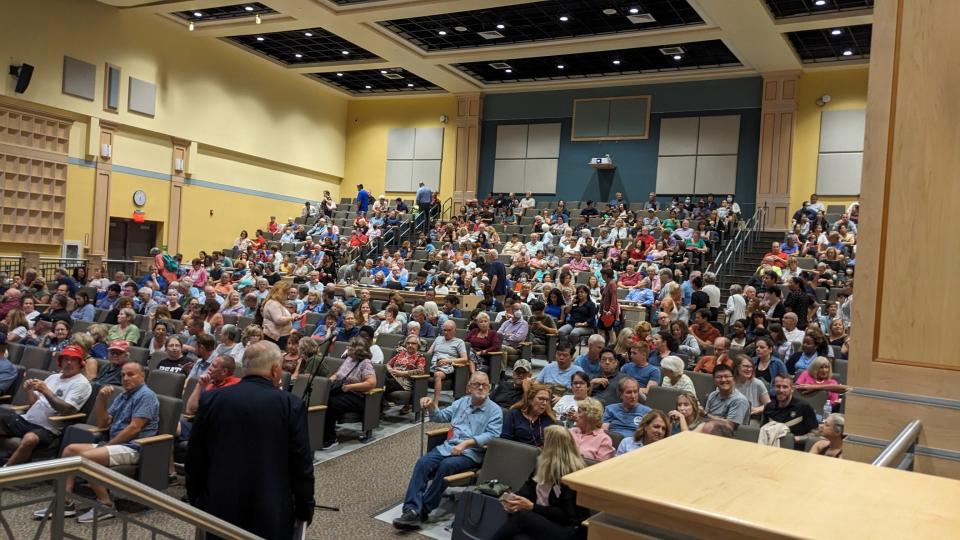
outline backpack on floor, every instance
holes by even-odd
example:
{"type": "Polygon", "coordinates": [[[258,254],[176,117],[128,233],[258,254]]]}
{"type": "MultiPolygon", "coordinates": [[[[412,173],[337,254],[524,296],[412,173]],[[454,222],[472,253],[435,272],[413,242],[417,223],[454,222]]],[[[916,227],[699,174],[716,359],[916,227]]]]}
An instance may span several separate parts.
{"type": "Polygon", "coordinates": [[[466,490],[461,496],[458,502],[453,525],[452,540],[489,540],[506,523],[508,516],[506,512],[502,507],[499,499],[486,495],[474,490],[466,490]]]}

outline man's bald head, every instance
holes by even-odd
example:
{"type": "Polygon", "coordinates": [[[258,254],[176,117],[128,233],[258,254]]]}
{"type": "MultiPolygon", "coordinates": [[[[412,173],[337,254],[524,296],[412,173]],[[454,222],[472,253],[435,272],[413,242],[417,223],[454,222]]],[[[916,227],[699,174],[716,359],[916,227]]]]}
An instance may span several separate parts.
{"type": "Polygon", "coordinates": [[[270,378],[274,367],[280,368],[282,360],[282,354],[278,346],[271,342],[265,340],[256,342],[245,349],[243,360],[243,365],[245,373],[251,375],[258,375],[270,378]]]}
{"type": "Polygon", "coordinates": [[[15,288],[11,288],[5,292],[3,297],[5,301],[19,300],[21,296],[21,291],[15,288]]]}

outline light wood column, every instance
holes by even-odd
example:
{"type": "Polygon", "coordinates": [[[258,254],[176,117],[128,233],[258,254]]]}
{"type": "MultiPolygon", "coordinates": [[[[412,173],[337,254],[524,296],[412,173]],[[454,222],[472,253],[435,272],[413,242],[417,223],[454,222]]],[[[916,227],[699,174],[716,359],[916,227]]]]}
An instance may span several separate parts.
{"type": "Polygon", "coordinates": [[[455,184],[453,194],[454,208],[459,209],[465,201],[476,198],[478,177],[480,140],[480,126],[482,115],[482,107],[483,95],[479,93],[457,94],[457,115],[455,119],[456,133],[455,184]]]}
{"type": "Polygon", "coordinates": [[[796,100],[798,84],[799,71],[764,73],[761,119],[760,146],[756,198],[757,207],[767,204],[768,208],[767,221],[767,228],[774,231],[787,230],[791,218],[790,201],[791,156],[797,108],[796,100]]]}
{"type": "Polygon", "coordinates": [[[167,251],[172,254],[177,253],[179,249],[182,197],[182,193],[184,182],[189,170],[189,150],[192,143],[190,141],[174,138],[172,142],[170,200],[167,224],[167,251]],[[181,170],[177,171],[179,162],[181,170]]]}
{"type": "Polygon", "coordinates": [[[956,306],[960,304],[960,290],[952,285],[952,276],[960,265],[960,253],[948,232],[948,220],[960,203],[957,174],[960,169],[960,110],[954,97],[960,94],[960,72],[957,68],[956,51],[960,49],[960,37],[955,22],[960,16],[960,2],[937,0],[879,0],[874,9],[855,289],[854,293],[849,381],[856,389],[847,396],[847,432],[850,436],[843,456],[867,461],[879,452],[878,445],[890,440],[911,420],[920,419],[923,425],[919,442],[917,468],[923,472],[960,478],[960,359],[956,344],[956,306]]]}
{"type": "Polygon", "coordinates": [[[114,144],[117,129],[117,125],[103,120],[99,120],[99,142],[96,153],[96,167],[94,189],[93,225],[89,253],[96,255],[107,256],[109,229],[109,205],[110,187],[112,172],[112,163],[115,156],[116,148],[114,144]],[[112,150],[110,157],[104,157],[101,150],[106,143],[112,150]]]}

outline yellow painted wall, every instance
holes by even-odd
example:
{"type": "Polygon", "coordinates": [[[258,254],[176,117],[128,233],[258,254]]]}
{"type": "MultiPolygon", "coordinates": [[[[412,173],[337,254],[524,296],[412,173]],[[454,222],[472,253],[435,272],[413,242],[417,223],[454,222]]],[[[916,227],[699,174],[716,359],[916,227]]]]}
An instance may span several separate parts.
{"type": "MultiPolygon", "coordinates": [[[[0,56],[13,62],[28,62],[36,67],[29,89],[17,98],[73,112],[206,144],[342,178],[344,153],[343,130],[347,100],[320,84],[266,61],[227,43],[189,33],[185,27],[151,15],[117,9],[92,0],[33,0],[4,3],[3,19],[7,22],[0,33],[0,56]],[[61,93],[63,55],[68,55],[98,66],[94,102],[61,93]],[[157,114],[152,118],[126,111],[129,76],[157,83],[157,114]],[[121,110],[117,113],[104,112],[102,104],[104,64],[109,62],[122,68],[121,110]]],[[[0,95],[13,96],[14,78],[4,77],[0,89],[0,95]]]]}
{"type": "Polygon", "coordinates": [[[339,197],[340,185],[340,178],[316,174],[309,171],[283,166],[283,164],[245,161],[242,157],[202,147],[190,160],[190,178],[231,185],[236,187],[313,200],[321,200],[324,190],[329,190],[334,198],[339,197]]]}
{"type": "MultiPolygon", "coordinates": [[[[441,168],[440,199],[444,200],[453,194],[455,173],[456,129],[450,123],[445,126],[438,121],[442,114],[452,118],[456,116],[456,98],[451,96],[424,98],[402,98],[386,100],[351,101],[348,106],[346,133],[346,165],[341,190],[343,197],[354,197],[356,193],[356,184],[361,183],[377,197],[384,192],[388,134],[389,128],[445,127],[441,168]]],[[[412,193],[399,193],[387,192],[387,196],[392,199],[397,196],[412,199],[412,193]]]]}
{"type": "Polygon", "coordinates": [[[110,217],[130,219],[137,208],[133,201],[133,193],[138,190],[144,191],[148,200],[141,209],[145,214],[146,220],[159,222],[165,224],[159,228],[160,239],[165,238],[166,230],[165,225],[168,219],[170,196],[169,191],[171,182],[141,176],[113,171],[111,178],[109,209],[110,217]]]}
{"type": "MultiPolygon", "coordinates": [[[[798,113],[792,159],[791,185],[790,200],[792,209],[796,209],[815,192],[820,132],[820,120],[822,111],[866,108],[868,70],[864,67],[860,69],[807,71],[803,73],[800,79],[798,97],[798,113]],[[830,102],[821,107],[816,104],[816,99],[825,94],[829,94],[832,98],[830,102]]],[[[822,203],[848,204],[854,200],[849,197],[822,197],[822,203]]]]}
{"type": "Polygon", "coordinates": [[[83,246],[85,240],[89,244],[89,235],[92,229],[93,216],[95,169],[88,167],[84,167],[68,164],[64,240],[80,241],[83,246]]]}

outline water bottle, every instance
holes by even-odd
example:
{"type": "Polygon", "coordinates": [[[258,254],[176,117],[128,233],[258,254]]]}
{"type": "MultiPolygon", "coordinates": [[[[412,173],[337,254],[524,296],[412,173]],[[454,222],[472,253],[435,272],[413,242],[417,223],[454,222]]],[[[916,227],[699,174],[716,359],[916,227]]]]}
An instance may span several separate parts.
{"type": "Polygon", "coordinates": [[[825,420],[832,412],[832,407],[831,403],[828,398],[828,400],[824,403],[823,410],[823,414],[822,419],[825,420]]]}

